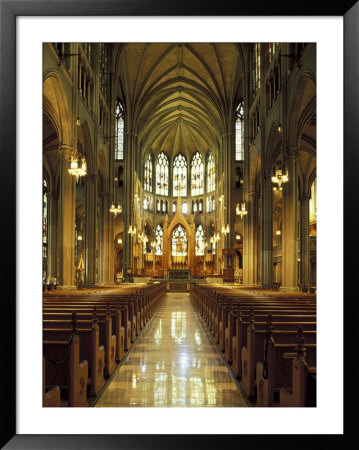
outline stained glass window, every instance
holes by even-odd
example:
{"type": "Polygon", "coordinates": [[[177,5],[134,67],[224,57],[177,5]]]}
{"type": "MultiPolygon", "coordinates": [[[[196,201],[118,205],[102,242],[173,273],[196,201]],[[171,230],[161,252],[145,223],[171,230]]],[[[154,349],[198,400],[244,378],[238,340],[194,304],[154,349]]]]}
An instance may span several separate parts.
{"type": "Polygon", "coordinates": [[[168,188],[169,168],[169,164],[168,159],[164,152],[160,152],[157,159],[156,170],[156,194],[168,196],[168,188]]]}
{"type": "Polygon", "coordinates": [[[182,154],[178,154],[174,160],[173,169],[173,195],[176,196],[182,196],[182,197],[187,195],[187,163],[186,159],[182,154]]]}
{"type": "Polygon", "coordinates": [[[187,237],[185,229],[180,225],[178,225],[174,230],[172,236],[172,255],[175,256],[186,256],[187,254],[187,237]]]}
{"type": "Polygon", "coordinates": [[[191,192],[192,196],[203,195],[204,187],[204,167],[201,154],[197,151],[194,155],[191,162],[191,192]]]}
{"type": "Polygon", "coordinates": [[[196,243],[195,252],[196,256],[203,256],[205,247],[204,246],[204,232],[202,226],[203,225],[198,225],[196,231],[195,240],[196,238],[196,243]]]}
{"type": "Polygon", "coordinates": [[[269,63],[273,60],[273,56],[274,56],[276,52],[278,47],[278,43],[269,43],[268,46],[269,63]]]}
{"type": "Polygon", "coordinates": [[[260,55],[260,46],[259,42],[254,44],[253,55],[253,73],[254,93],[255,93],[259,90],[260,86],[260,64],[261,60],[260,55]]]}
{"type": "Polygon", "coordinates": [[[124,111],[122,106],[120,102],[117,102],[115,113],[115,160],[124,160],[124,111]]]}
{"type": "Polygon", "coordinates": [[[48,224],[48,210],[47,183],[45,179],[43,179],[43,230],[42,234],[43,250],[43,258],[46,259],[47,257],[47,244],[48,224]]]}
{"type": "Polygon", "coordinates": [[[235,113],[235,121],[236,119],[235,126],[235,157],[236,161],[243,161],[244,157],[244,106],[242,101],[238,106],[235,113]]]}
{"type": "Polygon", "coordinates": [[[156,242],[155,250],[155,254],[158,255],[162,255],[163,243],[163,229],[162,225],[158,224],[156,230],[155,242],[156,242]]]}
{"type": "Polygon", "coordinates": [[[186,201],[182,202],[182,212],[183,214],[187,214],[188,212],[188,206],[186,201]]]}
{"type": "Polygon", "coordinates": [[[144,210],[147,210],[152,211],[153,205],[153,199],[150,197],[146,195],[144,197],[143,206],[144,210]],[[150,207],[152,206],[152,208],[150,207]],[[152,205],[151,204],[152,202],[152,205]]]}
{"type": "Polygon", "coordinates": [[[211,152],[209,152],[207,159],[207,192],[212,192],[215,190],[215,186],[216,180],[215,181],[216,176],[215,169],[215,165],[213,156],[211,152]]]}
{"type": "Polygon", "coordinates": [[[210,213],[214,211],[215,207],[215,197],[213,196],[209,196],[211,197],[207,197],[207,204],[206,209],[207,213],[210,213]]]}
{"type": "Polygon", "coordinates": [[[152,192],[152,166],[153,162],[151,153],[149,153],[147,158],[145,162],[144,173],[144,189],[149,192],[152,192]]]}

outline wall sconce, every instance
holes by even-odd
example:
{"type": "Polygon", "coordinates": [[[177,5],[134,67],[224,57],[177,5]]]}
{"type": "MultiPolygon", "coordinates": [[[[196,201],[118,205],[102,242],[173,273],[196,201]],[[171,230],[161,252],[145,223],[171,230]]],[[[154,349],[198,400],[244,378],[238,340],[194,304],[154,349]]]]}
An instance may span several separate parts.
{"type": "Polygon", "coordinates": [[[248,211],[246,210],[246,206],[245,202],[242,202],[241,205],[237,204],[236,207],[236,213],[238,216],[239,214],[242,220],[243,218],[243,216],[248,214],[248,211]]]}
{"type": "Polygon", "coordinates": [[[136,226],[134,226],[130,225],[128,231],[128,233],[133,235],[136,234],[137,231],[136,226]]]}
{"type": "Polygon", "coordinates": [[[121,237],[120,236],[117,240],[118,245],[119,244],[123,244],[121,243],[123,242],[121,237]]]}
{"type": "Polygon", "coordinates": [[[221,232],[221,233],[225,234],[228,234],[230,232],[230,228],[228,223],[225,227],[225,225],[222,225],[221,232]]]}
{"type": "Polygon", "coordinates": [[[281,235],[281,230],[277,230],[276,233],[277,236],[281,235]]]}
{"type": "Polygon", "coordinates": [[[146,234],[142,231],[143,232],[140,232],[138,236],[139,238],[144,244],[148,242],[148,238],[146,234]]]}
{"type": "Polygon", "coordinates": [[[241,237],[238,233],[236,236],[236,240],[240,240],[241,238],[241,237]]]}

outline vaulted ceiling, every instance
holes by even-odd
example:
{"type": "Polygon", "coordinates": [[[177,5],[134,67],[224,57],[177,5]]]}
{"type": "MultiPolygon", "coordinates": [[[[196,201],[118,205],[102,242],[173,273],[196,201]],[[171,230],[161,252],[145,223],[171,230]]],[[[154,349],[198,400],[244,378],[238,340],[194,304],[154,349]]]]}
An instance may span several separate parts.
{"type": "Polygon", "coordinates": [[[245,49],[242,45],[229,43],[181,43],[130,43],[117,46],[118,50],[115,70],[119,77],[121,94],[126,110],[126,117],[128,121],[128,129],[136,134],[139,148],[143,151],[152,150],[155,155],[162,150],[172,156],[182,151],[188,158],[197,150],[205,152],[209,149],[218,150],[223,134],[229,131],[231,124],[225,123],[229,111],[233,111],[234,106],[243,95],[243,53],[245,49]]]}

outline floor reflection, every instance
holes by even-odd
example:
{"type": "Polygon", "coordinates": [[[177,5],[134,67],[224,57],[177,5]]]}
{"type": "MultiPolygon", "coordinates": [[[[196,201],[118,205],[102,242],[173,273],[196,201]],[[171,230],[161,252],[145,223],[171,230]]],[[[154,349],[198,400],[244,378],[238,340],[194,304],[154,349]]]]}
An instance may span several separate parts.
{"type": "Polygon", "coordinates": [[[121,407],[132,406],[155,407],[187,407],[224,406],[247,407],[246,403],[231,376],[223,360],[216,347],[212,342],[208,333],[199,320],[195,309],[188,293],[168,293],[165,299],[152,320],[98,401],[95,407],[121,407]]]}

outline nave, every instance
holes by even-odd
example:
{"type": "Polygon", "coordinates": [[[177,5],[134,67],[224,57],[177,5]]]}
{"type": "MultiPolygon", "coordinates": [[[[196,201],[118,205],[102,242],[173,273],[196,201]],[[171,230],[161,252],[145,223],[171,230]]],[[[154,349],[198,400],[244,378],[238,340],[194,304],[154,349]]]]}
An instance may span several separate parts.
{"type": "Polygon", "coordinates": [[[199,316],[189,293],[177,292],[168,292],[152,318],[134,344],[127,356],[119,366],[97,399],[95,407],[204,407],[208,406],[225,407],[247,407],[248,405],[226,363],[199,316]]]}

